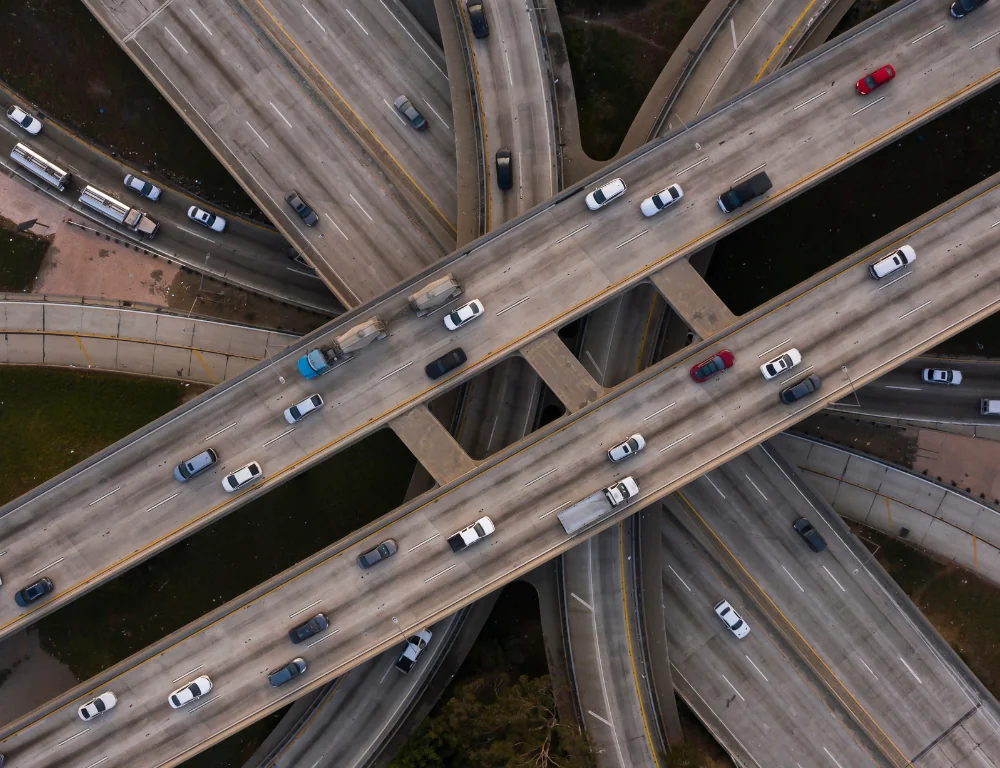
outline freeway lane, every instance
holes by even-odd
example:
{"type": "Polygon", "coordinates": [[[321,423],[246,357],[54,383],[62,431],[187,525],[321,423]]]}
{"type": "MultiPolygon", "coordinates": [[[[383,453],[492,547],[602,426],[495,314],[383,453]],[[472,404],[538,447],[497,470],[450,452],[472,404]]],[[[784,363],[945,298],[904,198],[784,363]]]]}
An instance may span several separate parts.
{"type": "MultiPolygon", "coordinates": [[[[413,284],[450,269],[466,284],[466,297],[483,299],[486,316],[455,334],[446,333],[438,315],[416,319],[405,306],[406,286],[325,328],[331,335],[378,311],[392,333],[320,381],[309,385],[294,370],[294,348],[223,389],[216,389],[88,463],[86,471],[73,470],[3,508],[0,537],[6,552],[1,571],[6,584],[24,585],[43,572],[56,582],[56,597],[27,612],[16,609],[11,600],[0,601],[0,636],[12,632],[263,492],[268,483],[228,499],[220,488],[221,473],[258,459],[271,482],[282,481],[380,427],[412,405],[423,402],[505,358],[519,346],[595,308],[601,301],[637,283],[657,268],[714,240],[796,191],[838,162],[849,162],[930,111],[951,105],[996,78],[994,56],[966,50],[982,34],[977,26],[948,24],[912,45],[904,42],[940,23],[941,10],[937,2],[918,0],[799,65],[678,135],[634,154],[622,168],[630,184],[628,196],[595,215],[587,212],[577,188],[477,242],[413,284]],[[884,101],[854,116],[859,103],[853,89],[858,48],[878,48],[912,75],[897,77],[884,101]],[[766,202],[726,221],[715,202],[717,192],[765,160],[777,187],[766,202]],[[223,458],[219,469],[180,488],[170,476],[170,467],[211,444],[223,458]],[[646,221],[638,210],[639,201],[671,179],[683,181],[687,191],[681,207],[646,221]],[[454,376],[429,385],[422,365],[460,343],[471,362],[454,376]],[[281,410],[317,390],[325,396],[328,406],[291,431],[281,420],[281,410]],[[842,84],[799,110],[791,108],[816,96],[816,82],[842,84]]],[[[1000,26],[1000,5],[983,6],[975,24],[1000,26]]],[[[898,296],[901,288],[893,286],[882,298],[898,296]]]]}
{"type": "MultiPolygon", "coordinates": [[[[84,733],[65,699],[3,730],[1,747],[17,768],[73,763],[86,766],[108,757],[113,764],[170,766],[392,645],[409,630],[433,622],[685,484],[824,405],[819,397],[791,409],[778,401],[779,382],[765,382],[756,367],[761,360],[794,342],[806,357],[797,375],[812,372],[824,378],[823,399],[841,398],[852,384],[840,372],[847,365],[854,382],[862,384],[1000,305],[1000,255],[992,225],[1000,198],[1000,185],[991,186],[949,213],[939,213],[905,237],[921,256],[908,278],[886,287],[869,279],[865,260],[839,265],[800,298],[778,305],[712,343],[733,350],[738,364],[701,387],[690,381],[687,366],[704,357],[706,344],[651,369],[575,416],[558,421],[481,465],[475,472],[387,517],[395,520],[357,544],[330,549],[297,576],[273,582],[258,598],[234,601],[228,614],[204,628],[181,630],[166,648],[136,657],[73,693],[86,697],[92,688],[111,687],[126,704],[84,733]],[[638,479],[642,492],[634,504],[586,532],[569,538],[558,524],[555,512],[627,471],[638,479]],[[304,652],[311,669],[301,685],[275,691],[264,682],[265,673],[294,655],[284,633],[301,611],[320,607],[331,619],[331,633],[304,652]],[[212,675],[216,687],[211,697],[186,711],[171,711],[163,700],[175,681],[196,674],[212,675]],[[485,512],[494,519],[498,532],[477,547],[458,556],[449,551],[444,538],[485,512]],[[353,556],[371,541],[391,536],[399,542],[400,555],[369,572],[358,571],[353,556]],[[625,434],[642,430],[648,448],[623,467],[608,464],[604,451],[625,434]]],[[[905,759],[895,742],[862,719],[859,724],[891,763],[905,759]]]]}

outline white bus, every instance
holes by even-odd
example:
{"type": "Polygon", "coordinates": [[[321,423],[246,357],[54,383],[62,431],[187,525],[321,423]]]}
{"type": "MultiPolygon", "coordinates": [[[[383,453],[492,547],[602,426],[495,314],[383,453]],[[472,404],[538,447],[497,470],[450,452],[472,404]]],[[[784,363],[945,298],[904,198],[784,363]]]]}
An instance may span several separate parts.
{"type": "Polygon", "coordinates": [[[10,158],[60,191],[64,191],[71,181],[71,175],[33,151],[23,144],[17,143],[11,152],[10,158]]]}
{"type": "Polygon", "coordinates": [[[79,198],[79,202],[97,211],[132,230],[151,238],[155,235],[160,225],[151,219],[142,211],[126,204],[92,186],[86,185],[79,198]]]}

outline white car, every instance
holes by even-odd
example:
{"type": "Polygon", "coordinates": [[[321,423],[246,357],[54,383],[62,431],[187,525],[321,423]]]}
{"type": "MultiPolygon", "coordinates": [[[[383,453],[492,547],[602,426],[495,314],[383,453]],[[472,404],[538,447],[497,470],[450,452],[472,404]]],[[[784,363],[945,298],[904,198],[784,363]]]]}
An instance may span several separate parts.
{"type": "Polygon", "coordinates": [[[213,687],[211,680],[208,676],[203,675],[191,682],[171,693],[168,699],[170,706],[175,709],[180,708],[193,701],[205,695],[211,691],[213,687]]]}
{"type": "Polygon", "coordinates": [[[625,182],[620,178],[615,178],[606,183],[602,186],[587,195],[585,199],[587,207],[593,211],[597,210],[616,199],[624,195],[626,188],[625,182]]]}
{"type": "Polygon", "coordinates": [[[221,233],[226,227],[226,220],[202,209],[196,206],[191,206],[188,210],[188,218],[213,230],[221,233]]]}
{"type": "Polygon", "coordinates": [[[445,315],[444,318],[444,325],[450,331],[454,331],[482,315],[484,311],[484,307],[480,300],[475,299],[445,315]]]}
{"type": "Polygon", "coordinates": [[[115,707],[117,703],[117,698],[113,692],[108,691],[103,693],[79,707],[78,712],[80,719],[84,721],[88,721],[115,707]]]}
{"type": "Polygon", "coordinates": [[[655,215],[662,210],[680,200],[683,196],[683,191],[679,185],[673,184],[649,198],[645,199],[640,206],[641,211],[647,218],[655,215]]]}
{"type": "Polygon", "coordinates": [[[225,491],[230,492],[234,492],[247,485],[259,479],[263,476],[261,466],[256,462],[252,462],[237,470],[223,479],[222,484],[225,491]]]}
{"type": "Polygon", "coordinates": [[[746,637],[750,632],[749,627],[735,611],[727,601],[723,600],[715,606],[715,612],[738,639],[746,637]]]}
{"type": "Polygon", "coordinates": [[[284,417],[289,424],[293,424],[301,420],[307,415],[324,405],[322,397],[318,394],[314,394],[304,400],[290,407],[284,411],[284,417]]]}
{"type": "Polygon", "coordinates": [[[611,461],[616,462],[626,459],[643,450],[646,444],[644,438],[639,434],[634,434],[624,441],[608,451],[608,456],[611,461]]]}
{"type": "Polygon", "coordinates": [[[961,372],[957,370],[939,369],[928,368],[922,370],[922,378],[924,382],[933,384],[956,385],[960,385],[963,379],[961,372]]]}
{"type": "Polygon", "coordinates": [[[35,135],[39,134],[42,128],[42,123],[37,119],[30,115],[22,108],[17,105],[12,105],[7,112],[8,119],[17,124],[30,134],[35,135]]]}
{"type": "Polygon", "coordinates": [[[129,174],[124,177],[124,185],[143,196],[153,201],[158,200],[161,194],[161,189],[145,179],[129,174]]]}
{"type": "Polygon", "coordinates": [[[778,357],[760,366],[761,373],[765,379],[770,380],[790,370],[800,364],[802,360],[802,356],[797,349],[791,348],[778,357]]]}

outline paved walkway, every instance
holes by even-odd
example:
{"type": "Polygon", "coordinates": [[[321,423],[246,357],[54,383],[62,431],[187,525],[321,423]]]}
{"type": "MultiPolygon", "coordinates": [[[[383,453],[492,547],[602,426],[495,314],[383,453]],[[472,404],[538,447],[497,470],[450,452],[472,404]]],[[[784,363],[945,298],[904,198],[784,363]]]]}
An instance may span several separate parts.
{"type": "Polygon", "coordinates": [[[821,442],[785,433],[771,440],[785,459],[797,469],[817,494],[827,502],[838,514],[912,543],[940,557],[951,561],[995,583],[1000,585],[1000,511],[962,492],[950,489],[906,469],[821,442]]]}
{"type": "Polygon", "coordinates": [[[159,307],[79,297],[54,297],[0,293],[0,364],[44,365],[105,370],[215,384],[236,376],[296,341],[297,335],[201,318],[169,314],[159,307]]]}

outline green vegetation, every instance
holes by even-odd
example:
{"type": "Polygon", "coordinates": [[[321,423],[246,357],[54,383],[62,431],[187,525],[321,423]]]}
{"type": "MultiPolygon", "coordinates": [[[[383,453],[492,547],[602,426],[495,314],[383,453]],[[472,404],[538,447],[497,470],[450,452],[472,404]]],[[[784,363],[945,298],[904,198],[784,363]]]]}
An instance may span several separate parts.
{"type": "Polygon", "coordinates": [[[583,148],[590,157],[600,161],[616,155],[629,128],[658,76],[688,29],[706,5],[708,0],[556,0],[568,52],[578,110],[583,148]]]}
{"type": "Polygon", "coordinates": [[[735,765],[708,730],[686,705],[683,700],[677,697],[678,711],[685,742],[673,747],[668,755],[661,757],[661,765],[665,768],[735,768],[735,765]]]}
{"type": "MultiPolygon", "coordinates": [[[[880,546],[876,558],[935,628],[994,696],[1000,695],[1000,645],[995,641],[1000,633],[1000,588],[952,564],[941,563],[908,545],[871,529],[861,529],[865,538],[880,546]]],[[[851,525],[857,531],[861,526],[851,525]]]]}
{"type": "Polygon", "coordinates": [[[26,3],[21,0],[0,0],[0,50],[5,51],[0,64],[0,77],[26,99],[109,152],[114,152],[132,165],[158,175],[202,197],[241,214],[264,218],[252,201],[79,0],[49,0],[39,3],[26,3]]]}
{"type": "Polygon", "coordinates": [[[0,504],[10,501],[178,406],[189,389],[177,382],[131,377],[109,373],[77,372],[44,368],[0,367],[0,467],[0,504]]]}
{"type": "Polygon", "coordinates": [[[554,692],[547,671],[537,595],[532,586],[517,581],[503,590],[483,631],[438,704],[402,747],[389,768],[512,768],[516,766],[586,768],[592,765],[587,741],[573,720],[561,719],[556,712],[554,692]]]}
{"type": "Polygon", "coordinates": [[[16,223],[0,216],[0,291],[15,292],[27,291],[31,288],[50,243],[49,239],[32,232],[16,232],[16,223]]]}

